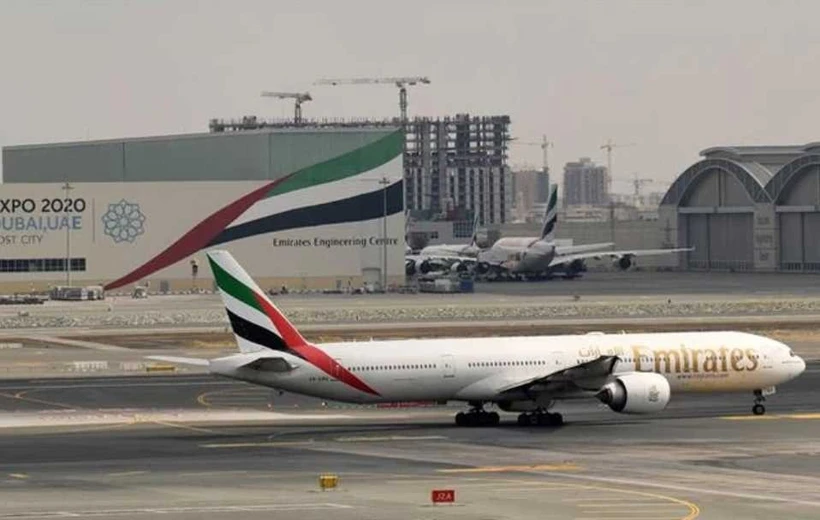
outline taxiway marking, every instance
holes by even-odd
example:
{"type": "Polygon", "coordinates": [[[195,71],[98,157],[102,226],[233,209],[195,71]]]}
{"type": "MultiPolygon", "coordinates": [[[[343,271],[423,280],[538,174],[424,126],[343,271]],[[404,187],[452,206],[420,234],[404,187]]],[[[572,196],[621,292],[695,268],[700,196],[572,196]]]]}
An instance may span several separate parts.
{"type": "Polygon", "coordinates": [[[310,440],[308,441],[280,441],[258,442],[232,443],[215,443],[201,444],[198,446],[202,448],[213,449],[238,448],[267,447],[280,447],[301,446],[314,444],[314,441],[310,440]]]}
{"type": "Polygon", "coordinates": [[[758,420],[775,420],[779,419],[800,420],[816,420],[820,419],[820,413],[796,413],[792,414],[782,414],[760,415],[752,415],[724,416],[720,419],[737,421],[758,420]]]}
{"type": "Polygon", "coordinates": [[[29,511],[6,513],[0,513],[0,519],[31,520],[75,517],[79,518],[142,515],[177,514],[235,512],[311,511],[322,510],[354,509],[351,505],[332,503],[291,503],[289,504],[276,504],[221,506],[169,507],[137,508],[131,509],[111,509],[70,511],[66,510],[46,511],[29,511]]]}
{"type": "Polygon", "coordinates": [[[139,470],[135,471],[129,471],[109,473],[105,475],[108,477],[123,477],[134,476],[146,474],[150,472],[143,470],[139,470]]]}
{"type": "Polygon", "coordinates": [[[464,468],[442,469],[436,471],[440,473],[457,474],[484,473],[519,472],[534,471],[580,471],[581,467],[572,463],[566,463],[562,464],[519,465],[503,466],[492,466],[468,468],[464,468]]]}
{"type": "Polygon", "coordinates": [[[360,436],[340,437],[333,439],[338,442],[368,442],[401,441],[434,440],[447,440],[446,436],[435,435],[419,436],[408,436],[394,435],[392,436],[360,436]]]}

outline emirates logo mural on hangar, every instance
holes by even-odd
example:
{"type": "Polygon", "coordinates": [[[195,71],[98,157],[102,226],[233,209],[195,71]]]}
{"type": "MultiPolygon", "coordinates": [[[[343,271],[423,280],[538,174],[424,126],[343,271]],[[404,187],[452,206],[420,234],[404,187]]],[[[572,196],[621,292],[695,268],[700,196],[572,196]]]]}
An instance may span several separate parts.
{"type": "Polygon", "coordinates": [[[102,216],[102,221],[105,235],[110,236],[115,243],[120,243],[124,242],[133,243],[139,235],[144,234],[144,223],[146,219],[145,215],[141,212],[139,204],[126,201],[123,198],[120,202],[109,204],[107,210],[102,216]]]}

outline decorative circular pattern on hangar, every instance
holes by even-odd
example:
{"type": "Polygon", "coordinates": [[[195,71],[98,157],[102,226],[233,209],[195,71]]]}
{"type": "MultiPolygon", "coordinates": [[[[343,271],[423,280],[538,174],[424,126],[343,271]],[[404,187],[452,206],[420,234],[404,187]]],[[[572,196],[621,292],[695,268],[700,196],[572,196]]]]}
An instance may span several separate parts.
{"type": "Polygon", "coordinates": [[[126,242],[133,243],[139,235],[144,234],[144,223],[146,219],[145,215],[141,212],[139,204],[129,202],[123,199],[120,202],[108,204],[108,210],[102,215],[102,220],[104,228],[104,233],[112,238],[115,243],[119,243],[126,242]]]}

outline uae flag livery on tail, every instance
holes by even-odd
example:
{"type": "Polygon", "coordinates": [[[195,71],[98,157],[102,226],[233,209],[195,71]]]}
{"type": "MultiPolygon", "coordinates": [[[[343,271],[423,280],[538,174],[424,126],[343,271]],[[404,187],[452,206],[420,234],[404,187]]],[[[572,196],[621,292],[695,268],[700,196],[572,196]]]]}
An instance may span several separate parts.
{"type": "Polygon", "coordinates": [[[258,352],[263,349],[269,349],[297,357],[317,367],[329,375],[358,390],[374,395],[378,393],[320,349],[308,342],[271,301],[238,263],[229,252],[219,250],[206,253],[227,313],[240,351],[244,353],[258,352]]]}

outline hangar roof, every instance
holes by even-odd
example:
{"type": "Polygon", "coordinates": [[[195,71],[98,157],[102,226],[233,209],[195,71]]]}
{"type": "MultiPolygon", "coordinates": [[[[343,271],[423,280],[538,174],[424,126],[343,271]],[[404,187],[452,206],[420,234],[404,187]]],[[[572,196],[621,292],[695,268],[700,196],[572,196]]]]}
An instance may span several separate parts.
{"type": "Polygon", "coordinates": [[[396,131],[399,127],[376,127],[361,126],[353,128],[289,128],[189,134],[29,145],[3,147],[3,183],[115,182],[272,180],[296,170],[331,159],[372,143],[396,131]]]}
{"type": "Polygon", "coordinates": [[[808,165],[817,165],[820,154],[820,142],[813,142],[803,145],[757,146],[720,146],[707,148],[699,153],[704,159],[694,164],[681,173],[666,193],[661,204],[679,204],[685,192],[695,177],[712,168],[717,168],[732,172],[743,184],[753,201],[758,202],[777,200],[780,192],[792,177],[808,165]]]}

